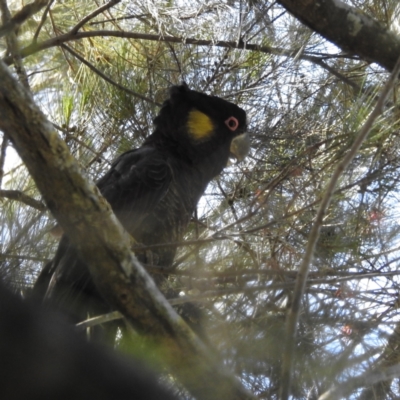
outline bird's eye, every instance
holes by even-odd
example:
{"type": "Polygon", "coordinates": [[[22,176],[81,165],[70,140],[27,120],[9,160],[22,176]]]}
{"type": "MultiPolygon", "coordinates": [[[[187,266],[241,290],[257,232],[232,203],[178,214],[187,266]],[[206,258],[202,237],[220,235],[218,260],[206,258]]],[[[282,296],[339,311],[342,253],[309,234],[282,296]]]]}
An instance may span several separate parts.
{"type": "Polygon", "coordinates": [[[225,121],[225,125],[232,131],[234,131],[238,128],[239,124],[239,122],[235,117],[231,116],[225,121]]]}

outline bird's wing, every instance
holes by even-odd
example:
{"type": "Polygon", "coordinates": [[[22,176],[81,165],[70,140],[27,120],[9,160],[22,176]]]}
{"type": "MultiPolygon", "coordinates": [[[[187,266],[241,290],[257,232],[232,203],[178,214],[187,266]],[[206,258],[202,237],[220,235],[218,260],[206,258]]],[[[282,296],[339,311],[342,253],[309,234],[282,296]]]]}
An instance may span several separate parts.
{"type": "Polygon", "coordinates": [[[103,195],[111,205],[115,213],[121,222],[128,231],[133,234],[135,229],[144,217],[153,211],[162,198],[166,195],[173,177],[172,171],[164,154],[154,148],[144,146],[144,147],[126,152],[116,159],[111,168],[97,183],[100,190],[103,195]]]}
{"type": "MultiPolygon", "coordinates": [[[[165,156],[160,152],[151,147],[142,147],[123,154],[114,161],[111,168],[97,183],[102,194],[108,200],[117,216],[126,229],[131,233],[144,217],[153,211],[162,198],[167,194],[172,178],[172,171],[165,156]]],[[[57,252],[53,260],[45,265],[35,285],[33,297],[50,298],[53,305],[63,308],[67,305],[72,314],[76,315],[78,310],[86,303],[85,296],[96,296],[97,291],[90,277],[89,271],[84,262],[79,259],[76,249],[69,241],[65,234],[60,242],[57,252]],[[72,306],[72,302],[77,304],[72,306]]]]}

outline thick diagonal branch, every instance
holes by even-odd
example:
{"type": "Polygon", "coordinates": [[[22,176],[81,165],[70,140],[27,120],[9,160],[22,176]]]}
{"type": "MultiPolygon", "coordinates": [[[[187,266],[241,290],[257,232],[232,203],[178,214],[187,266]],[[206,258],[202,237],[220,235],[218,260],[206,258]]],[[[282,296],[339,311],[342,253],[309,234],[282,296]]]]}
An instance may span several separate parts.
{"type": "Polygon", "coordinates": [[[400,37],[371,17],[352,7],[339,0],[326,0],[322,1],[310,0],[306,1],[302,0],[278,0],[278,2],[303,23],[348,53],[355,54],[368,61],[377,63],[389,71],[393,69],[400,53],[400,37]]]}

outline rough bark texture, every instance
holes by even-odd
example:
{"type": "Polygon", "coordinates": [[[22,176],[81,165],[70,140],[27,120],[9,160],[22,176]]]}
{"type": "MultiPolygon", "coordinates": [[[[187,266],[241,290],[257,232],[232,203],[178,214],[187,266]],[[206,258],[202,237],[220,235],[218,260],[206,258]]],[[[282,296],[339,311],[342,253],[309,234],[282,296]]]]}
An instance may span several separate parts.
{"type": "Polygon", "coordinates": [[[52,126],[36,106],[31,97],[12,77],[4,63],[0,63],[0,129],[8,135],[27,167],[41,192],[48,207],[58,221],[89,267],[97,286],[106,299],[120,311],[129,320],[140,326],[159,342],[167,355],[169,365],[189,391],[198,399],[244,399],[253,397],[240,385],[237,379],[224,369],[215,357],[192,332],[160,293],[152,280],[130,251],[129,246],[129,237],[117,220],[108,204],[102,197],[94,184],[85,179],[64,142],[60,139],[52,126]]]}
{"type": "Polygon", "coordinates": [[[375,62],[391,72],[400,54],[400,37],[383,26],[378,22],[369,16],[352,7],[345,4],[339,0],[278,0],[278,2],[297,18],[314,31],[318,33],[345,51],[358,56],[370,62],[375,62]]]}

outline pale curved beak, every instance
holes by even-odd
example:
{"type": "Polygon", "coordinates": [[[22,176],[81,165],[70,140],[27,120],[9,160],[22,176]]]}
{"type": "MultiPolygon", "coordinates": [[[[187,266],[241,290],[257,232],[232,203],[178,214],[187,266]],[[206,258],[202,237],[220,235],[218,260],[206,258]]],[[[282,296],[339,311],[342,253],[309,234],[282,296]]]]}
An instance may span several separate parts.
{"type": "Polygon", "coordinates": [[[236,158],[237,161],[240,162],[246,157],[249,152],[250,148],[250,139],[248,133],[244,133],[237,136],[232,140],[230,148],[230,152],[232,157],[236,158]]]}

